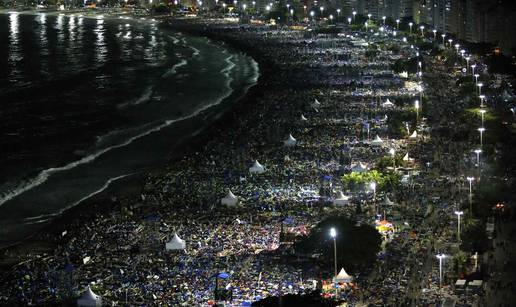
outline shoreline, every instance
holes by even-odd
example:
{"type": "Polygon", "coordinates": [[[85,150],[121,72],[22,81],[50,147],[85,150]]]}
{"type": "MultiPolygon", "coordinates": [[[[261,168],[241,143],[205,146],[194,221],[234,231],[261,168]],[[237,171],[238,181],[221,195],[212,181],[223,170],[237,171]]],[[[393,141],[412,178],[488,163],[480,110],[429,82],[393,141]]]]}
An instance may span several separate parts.
{"type": "MultiPolygon", "coordinates": [[[[175,31],[184,32],[191,36],[206,37],[216,43],[221,45],[233,53],[243,53],[250,57],[258,63],[258,77],[256,83],[247,90],[242,96],[235,99],[230,99],[233,93],[219,104],[200,113],[195,117],[201,117],[214,108],[220,108],[217,112],[208,116],[214,118],[211,123],[204,127],[200,132],[179,141],[170,152],[167,162],[156,165],[140,173],[136,173],[113,183],[105,190],[83,201],[79,204],[66,210],[39,231],[27,237],[0,248],[0,271],[7,266],[15,265],[18,261],[4,261],[2,254],[18,254],[24,250],[30,250],[46,244],[44,239],[49,236],[57,236],[76,221],[83,218],[93,219],[96,214],[113,212],[120,208],[120,201],[113,202],[113,197],[122,200],[138,197],[144,188],[146,179],[150,176],[158,176],[166,172],[166,167],[178,162],[184,156],[192,154],[203,149],[203,144],[217,136],[221,132],[231,128],[237,118],[246,110],[246,106],[256,101],[267,88],[263,85],[263,81],[267,79],[267,73],[273,69],[265,69],[266,65],[259,59],[234,45],[222,40],[197,32],[180,31],[165,24],[160,24],[175,31]]],[[[90,18],[99,17],[94,15],[84,16],[90,18]]],[[[134,18],[135,22],[140,22],[141,18],[134,18]]],[[[64,13],[60,10],[55,13],[64,13]]],[[[110,17],[106,14],[103,18],[110,17]]]]}

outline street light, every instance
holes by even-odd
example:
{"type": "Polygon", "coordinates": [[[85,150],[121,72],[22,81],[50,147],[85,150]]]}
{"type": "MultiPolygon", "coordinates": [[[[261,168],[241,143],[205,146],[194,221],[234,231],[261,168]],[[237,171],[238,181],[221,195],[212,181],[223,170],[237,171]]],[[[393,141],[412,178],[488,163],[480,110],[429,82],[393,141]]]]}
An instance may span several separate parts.
{"type": "Polygon", "coordinates": [[[475,75],[475,72],[476,64],[472,64],[471,66],[472,70],[472,75],[475,75]]]}
{"type": "Polygon", "coordinates": [[[336,239],[336,229],[332,227],[330,230],[330,235],[333,239],[334,247],[334,276],[337,276],[337,256],[336,239]]]}
{"type": "Polygon", "coordinates": [[[419,104],[419,100],[415,100],[414,105],[414,106],[416,110],[416,122],[418,122],[419,118],[419,110],[420,106],[419,104]]]}
{"type": "Polygon", "coordinates": [[[424,36],[424,32],[423,32],[425,28],[424,24],[423,26],[422,24],[420,27],[421,33],[422,38],[424,36]]]}
{"type": "Polygon", "coordinates": [[[349,26],[350,25],[352,20],[351,16],[350,18],[349,16],[347,19],[348,21],[349,26]]]}
{"type": "Polygon", "coordinates": [[[477,160],[477,167],[480,167],[480,155],[482,152],[482,150],[480,149],[475,149],[474,152],[476,154],[477,160]]]}
{"type": "Polygon", "coordinates": [[[441,34],[441,35],[443,42],[443,46],[445,46],[445,39],[446,35],[445,34],[441,34]]]}
{"type": "Polygon", "coordinates": [[[477,83],[477,87],[479,88],[479,95],[481,95],[481,89],[483,85],[483,83],[477,83]]]}
{"type": "Polygon", "coordinates": [[[373,199],[374,207],[375,215],[376,213],[376,181],[375,183],[374,181],[370,183],[370,187],[373,191],[373,199]]]}
{"type": "Polygon", "coordinates": [[[369,21],[372,15],[370,14],[366,15],[368,16],[368,19],[369,21]]]}
{"type": "MultiPolygon", "coordinates": [[[[482,109],[479,111],[481,115],[481,126],[484,127],[484,115],[487,111],[484,109],[482,109]]],[[[482,102],[484,101],[482,100],[481,100],[482,102]]]]}
{"type": "Polygon", "coordinates": [[[337,22],[338,22],[340,18],[340,14],[341,10],[339,7],[336,11],[337,11],[337,16],[338,14],[337,18],[337,22]]]}
{"type": "MultiPolygon", "coordinates": [[[[471,204],[472,196],[472,182],[474,181],[474,177],[467,177],[466,179],[468,180],[469,184],[469,196],[470,202],[471,204]]],[[[471,208],[470,209],[471,211],[471,208]]]]}
{"type": "Polygon", "coordinates": [[[446,257],[446,255],[441,253],[442,254],[437,254],[436,256],[439,260],[439,285],[440,289],[442,287],[443,273],[442,271],[443,261],[446,257]]]}
{"type": "Polygon", "coordinates": [[[479,75],[478,73],[473,75],[475,79],[475,83],[479,82],[478,81],[479,75]]]}
{"type": "Polygon", "coordinates": [[[353,22],[355,22],[355,17],[357,13],[358,12],[354,11],[352,12],[353,18],[353,22]]]}
{"type": "Polygon", "coordinates": [[[470,58],[468,55],[466,58],[465,56],[466,63],[467,61],[466,66],[466,70],[469,66],[469,62],[470,58]]]}
{"type": "Polygon", "coordinates": [[[399,26],[400,20],[398,19],[396,19],[396,21],[397,27],[396,25],[397,29],[398,30],[399,30],[399,26]]]}
{"type": "Polygon", "coordinates": [[[480,147],[484,146],[483,145],[483,133],[486,129],[484,127],[479,127],[481,128],[478,128],[479,133],[480,131],[480,147]]]}
{"type": "Polygon", "coordinates": [[[452,45],[453,39],[448,39],[449,45],[451,49],[452,45]]]}
{"type": "Polygon", "coordinates": [[[321,19],[323,16],[324,7],[322,6],[320,7],[321,15],[321,19]]]}
{"type": "Polygon", "coordinates": [[[434,42],[436,40],[436,36],[437,30],[435,29],[432,30],[434,37],[434,42]]]}
{"type": "Polygon", "coordinates": [[[457,235],[458,243],[462,242],[461,241],[461,236],[460,238],[461,230],[461,216],[465,213],[462,211],[455,211],[454,213],[456,214],[458,219],[457,226],[457,235]]]}
{"type": "Polygon", "coordinates": [[[409,22],[410,34],[412,34],[412,29],[413,23],[411,22],[409,22]]]}
{"type": "Polygon", "coordinates": [[[393,169],[396,170],[395,163],[395,149],[393,148],[392,147],[389,151],[390,155],[392,156],[393,162],[393,169]]]}
{"type": "Polygon", "coordinates": [[[383,16],[382,18],[383,22],[383,25],[385,25],[386,17],[387,16],[383,16]]]}

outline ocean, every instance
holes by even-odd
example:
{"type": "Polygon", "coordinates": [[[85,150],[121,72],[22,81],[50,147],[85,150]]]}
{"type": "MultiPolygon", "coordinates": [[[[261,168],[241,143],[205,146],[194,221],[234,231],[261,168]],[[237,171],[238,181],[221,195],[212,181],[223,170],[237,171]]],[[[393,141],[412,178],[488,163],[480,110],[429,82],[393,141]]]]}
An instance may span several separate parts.
{"type": "Polygon", "coordinates": [[[190,36],[172,30],[151,19],[135,19],[127,17],[89,16],[73,14],[9,12],[0,16],[0,247],[11,244],[35,233],[65,211],[103,192],[116,182],[148,171],[167,162],[173,153],[180,152],[183,143],[210,125],[220,114],[241,97],[257,82],[259,71],[257,63],[251,58],[205,38],[190,36]]]}

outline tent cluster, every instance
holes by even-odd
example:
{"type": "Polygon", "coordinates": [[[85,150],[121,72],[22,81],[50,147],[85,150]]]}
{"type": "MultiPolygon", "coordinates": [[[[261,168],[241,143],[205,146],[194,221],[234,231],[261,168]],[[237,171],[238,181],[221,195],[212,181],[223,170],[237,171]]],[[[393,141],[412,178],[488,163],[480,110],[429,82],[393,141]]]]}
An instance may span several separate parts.
{"type": "Polygon", "coordinates": [[[166,249],[167,251],[174,250],[184,250],[186,247],[186,242],[179,237],[176,232],[170,241],[166,243],[166,249]]]}

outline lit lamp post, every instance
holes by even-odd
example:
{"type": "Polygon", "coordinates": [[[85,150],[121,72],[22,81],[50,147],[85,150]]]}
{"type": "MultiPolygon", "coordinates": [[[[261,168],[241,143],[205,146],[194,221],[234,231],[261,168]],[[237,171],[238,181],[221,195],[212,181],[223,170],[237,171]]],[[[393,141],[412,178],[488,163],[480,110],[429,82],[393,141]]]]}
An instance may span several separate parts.
{"type": "Polygon", "coordinates": [[[426,26],[422,25],[420,27],[421,32],[421,36],[424,37],[424,31],[425,27],[426,26]]]}
{"type": "Polygon", "coordinates": [[[469,184],[469,199],[470,211],[470,215],[472,215],[472,182],[474,181],[474,177],[467,177],[466,179],[468,180],[469,184]]]}
{"type": "Polygon", "coordinates": [[[399,30],[399,26],[400,20],[398,19],[396,19],[396,29],[399,30]]]}
{"type": "Polygon", "coordinates": [[[479,95],[481,95],[481,88],[483,87],[483,83],[477,83],[477,86],[479,91],[479,95]]]}
{"type": "Polygon", "coordinates": [[[479,129],[478,127],[478,130],[480,134],[480,145],[482,148],[483,144],[483,133],[486,129],[484,127],[480,127],[479,129]]]}
{"type": "Polygon", "coordinates": [[[446,35],[445,34],[441,34],[442,39],[443,43],[443,46],[445,46],[445,39],[446,35]]]}
{"type": "Polygon", "coordinates": [[[339,22],[340,18],[340,14],[341,10],[339,7],[336,11],[337,13],[337,22],[339,22]]]}
{"type": "Polygon", "coordinates": [[[386,21],[386,16],[384,16],[382,17],[383,23],[384,26],[386,21]]]}
{"type": "MultiPolygon", "coordinates": [[[[487,111],[484,109],[482,109],[479,111],[481,115],[481,126],[484,127],[484,115],[487,111]]],[[[481,100],[482,102],[484,101],[482,100],[481,100]]]]}
{"type": "Polygon", "coordinates": [[[370,14],[366,15],[368,16],[368,22],[370,20],[372,15],[370,14]]]}
{"type": "Polygon", "coordinates": [[[419,120],[419,110],[420,106],[419,104],[419,100],[415,100],[414,105],[414,106],[416,110],[416,124],[419,120]]]}
{"type": "Polygon", "coordinates": [[[439,286],[441,289],[442,285],[443,275],[442,269],[443,265],[443,261],[446,257],[446,255],[441,253],[442,254],[437,254],[436,256],[439,260],[439,286]]]}
{"type": "Polygon", "coordinates": [[[366,32],[368,29],[368,22],[367,21],[365,22],[366,32]]]}
{"type": "Polygon", "coordinates": [[[373,201],[375,214],[376,216],[376,181],[375,183],[374,181],[370,183],[370,187],[373,191],[373,201]]]}
{"type": "Polygon", "coordinates": [[[310,10],[310,15],[312,18],[313,21],[314,19],[315,12],[312,10],[311,12],[310,10]]]}
{"type": "Polygon", "coordinates": [[[474,77],[475,73],[476,64],[472,64],[471,66],[472,70],[472,74],[474,77]]]}
{"type": "Polygon", "coordinates": [[[470,58],[468,55],[466,58],[465,56],[466,64],[466,68],[467,70],[469,66],[469,62],[470,58]]]}
{"type": "Polygon", "coordinates": [[[449,45],[451,49],[452,45],[453,39],[448,39],[449,45]]]}
{"type": "Polygon", "coordinates": [[[475,79],[475,83],[477,83],[478,82],[479,74],[475,74],[473,75],[475,79]]]}
{"type": "Polygon", "coordinates": [[[434,37],[434,42],[436,40],[436,36],[437,30],[435,29],[432,30],[434,37]]]}
{"type": "Polygon", "coordinates": [[[460,238],[461,232],[461,216],[465,213],[462,211],[455,211],[454,213],[456,214],[458,219],[457,226],[457,235],[458,243],[462,242],[461,241],[461,236],[460,238]]]}
{"type": "Polygon", "coordinates": [[[353,17],[353,21],[355,24],[355,17],[357,13],[358,12],[354,11],[352,13],[353,17]]]}
{"type": "Polygon", "coordinates": [[[336,239],[336,232],[335,228],[332,227],[330,230],[330,235],[333,239],[334,247],[334,276],[337,276],[337,256],[336,239]]]}
{"type": "Polygon", "coordinates": [[[351,25],[352,18],[350,17],[348,17],[347,20],[349,25],[351,25]]]}
{"type": "Polygon", "coordinates": [[[410,28],[409,33],[412,34],[412,29],[413,23],[411,22],[409,22],[409,30],[410,28]]]}
{"type": "Polygon", "coordinates": [[[323,6],[320,7],[321,15],[321,20],[323,18],[323,14],[324,8],[323,6]]]}
{"type": "Polygon", "coordinates": [[[458,55],[460,46],[459,44],[455,44],[455,48],[458,55]]]}
{"type": "Polygon", "coordinates": [[[389,151],[390,155],[392,156],[393,164],[393,169],[396,170],[395,163],[395,149],[393,148],[392,147],[389,151]]]}

